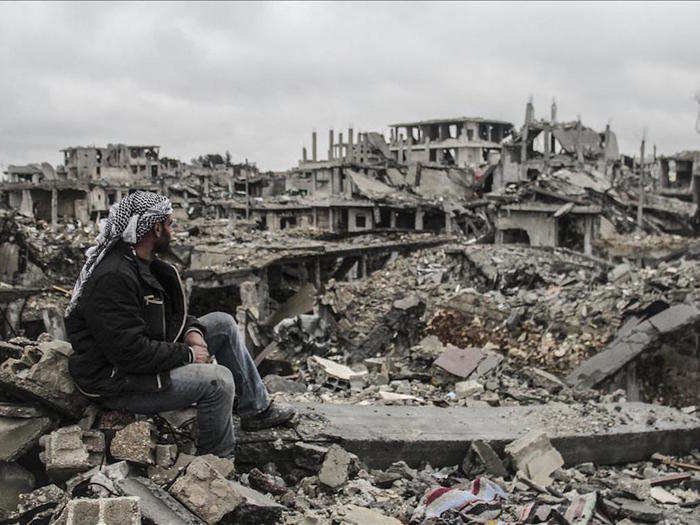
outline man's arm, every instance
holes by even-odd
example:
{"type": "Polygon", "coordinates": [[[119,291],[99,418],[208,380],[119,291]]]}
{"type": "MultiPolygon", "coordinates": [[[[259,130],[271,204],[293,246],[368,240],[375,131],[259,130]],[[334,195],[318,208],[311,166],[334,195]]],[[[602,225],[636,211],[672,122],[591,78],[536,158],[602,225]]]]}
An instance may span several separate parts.
{"type": "Polygon", "coordinates": [[[96,282],[90,296],[90,308],[85,309],[84,313],[88,327],[93,335],[99,348],[113,365],[125,371],[139,374],[156,373],[169,370],[193,361],[192,352],[185,343],[171,343],[149,339],[146,334],[146,324],[141,313],[141,307],[138,287],[133,281],[118,273],[103,275],[96,282]]]}

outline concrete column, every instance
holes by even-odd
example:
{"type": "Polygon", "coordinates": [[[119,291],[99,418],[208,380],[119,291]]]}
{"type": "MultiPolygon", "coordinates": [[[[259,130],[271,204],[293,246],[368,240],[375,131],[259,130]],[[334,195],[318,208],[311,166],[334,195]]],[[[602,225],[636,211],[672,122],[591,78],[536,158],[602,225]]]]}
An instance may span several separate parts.
{"type": "Polygon", "coordinates": [[[367,261],[368,257],[366,254],[361,256],[360,260],[359,271],[359,277],[363,277],[361,278],[367,277],[367,261]]]}
{"type": "Polygon", "coordinates": [[[321,272],[320,257],[316,257],[314,261],[314,280],[317,292],[318,291],[320,291],[321,287],[321,272]]]}
{"type": "Polygon", "coordinates": [[[584,254],[590,256],[591,256],[593,252],[592,247],[594,224],[593,217],[586,215],[584,221],[584,254]]]}
{"type": "Polygon", "coordinates": [[[334,138],[334,130],[330,128],[329,133],[329,143],[328,156],[328,160],[333,160],[334,156],[333,154],[334,138]]]}
{"type": "Polygon", "coordinates": [[[424,217],[425,211],[420,208],[416,208],[415,223],[415,230],[420,231],[424,229],[424,217]]]}
{"type": "Polygon", "coordinates": [[[343,142],[343,133],[339,131],[338,142],[339,149],[338,154],[338,158],[342,161],[346,160],[345,159],[344,149],[343,142]]]}
{"type": "Polygon", "coordinates": [[[353,144],[354,142],[354,132],[353,128],[349,128],[348,133],[348,150],[347,155],[349,160],[352,161],[354,158],[353,144]]]}
{"type": "Polygon", "coordinates": [[[22,197],[20,207],[20,212],[24,215],[31,217],[34,217],[33,208],[33,200],[31,195],[31,191],[28,189],[22,189],[22,197]]]}
{"type": "Polygon", "coordinates": [[[318,210],[317,208],[313,208],[312,213],[313,221],[313,225],[314,227],[318,227],[318,210]]]}
{"type": "Polygon", "coordinates": [[[58,226],[58,191],[56,188],[52,188],[51,195],[51,221],[52,228],[55,232],[58,226]]]}
{"type": "Polygon", "coordinates": [[[306,147],[303,147],[302,150],[302,158],[303,162],[307,162],[307,152],[306,147]]]}
{"type": "Polygon", "coordinates": [[[504,240],[504,234],[502,230],[498,229],[497,229],[495,233],[495,244],[499,245],[503,244],[504,240]]]}
{"type": "Polygon", "coordinates": [[[390,210],[390,227],[391,229],[395,229],[397,225],[397,213],[394,209],[390,210]]]}
{"type": "Polygon", "coordinates": [[[449,212],[445,212],[445,229],[447,234],[451,234],[453,229],[452,226],[452,218],[450,213],[449,212]]]}
{"type": "Polygon", "coordinates": [[[317,135],[316,131],[312,131],[312,161],[315,162],[317,161],[317,135]]]}
{"type": "Polygon", "coordinates": [[[329,231],[331,232],[335,232],[335,223],[334,225],[335,219],[334,208],[330,207],[329,208],[329,231]]]}

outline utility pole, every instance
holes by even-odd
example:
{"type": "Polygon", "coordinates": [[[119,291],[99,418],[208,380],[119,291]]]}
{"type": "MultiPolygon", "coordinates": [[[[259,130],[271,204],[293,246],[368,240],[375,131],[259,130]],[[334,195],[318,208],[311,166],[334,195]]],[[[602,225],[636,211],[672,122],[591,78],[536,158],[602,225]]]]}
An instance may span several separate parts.
{"type": "Polygon", "coordinates": [[[250,204],[249,181],[249,177],[248,160],[246,157],[245,162],[245,182],[246,204],[246,219],[250,219],[250,204]]]}
{"type": "Polygon", "coordinates": [[[639,196],[638,200],[637,221],[638,230],[642,231],[643,210],[644,198],[644,184],[645,180],[644,176],[645,162],[644,160],[645,156],[645,141],[646,137],[643,134],[640,150],[640,162],[639,185],[639,196]]]}

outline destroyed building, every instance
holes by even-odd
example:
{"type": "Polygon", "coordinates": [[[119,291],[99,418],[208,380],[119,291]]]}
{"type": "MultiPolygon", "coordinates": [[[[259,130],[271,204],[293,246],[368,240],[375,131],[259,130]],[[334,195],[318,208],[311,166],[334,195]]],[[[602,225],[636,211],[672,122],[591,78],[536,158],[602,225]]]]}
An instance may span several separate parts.
{"type": "Polygon", "coordinates": [[[501,142],[513,130],[513,125],[505,121],[471,117],[459,117],[450,119],[436,119],[404,123],[390,124],[390,150],[394,160],[400,163],[422,162],[463,167],[477,167],[484,164],[497,162],[500,156],[501,142]]]}
{"type": "Polygon", "coordinates": [[[113,166],[124,179],[105,181],[106,161],[85,160],[81,172],[35,165],[8,168],[0,220],[0,308],[3,313],[0,348],[0,522],[74,524],[87,515],[110,523],[307,523],[330,524],[509,523],[628,524],[642,522],[695,524],[700,520],[699,468],[700,248],[695,238],[694,155],[659,156],[659,180],[651,177],[653,163],[621,162],[612,130],[597,132],[577,122],[538,121],[530,104],[523,128],[516,130],[505,122],[475,119],[412,123],[413,145],[394,128],[388,143],[380,133],[329,133],[328,154],[320,158],[315,131],[298,165],[283,173],[263,172],[253,163],[232,163],[228,155],[207,154],[187,162],[156,156],[157,177],[136,151],[135,165],[113,166]],[[86,248],[95,240],[95,222],[122,196],[139,187],[169,194],[179,223],[166,258],[180,270],[192,315],[218,310],[234,315],[271,394],[295,405],[300,414],[293,427],[258,432],[236,431],[239,447],[234,462],[196,454],[197,423],[192,409],[148,417],[106,411],[79,393],[69,377],[62,315],[86,248]],[[640,184],[645,191],[641,228],[636,221],[640,184]]]}

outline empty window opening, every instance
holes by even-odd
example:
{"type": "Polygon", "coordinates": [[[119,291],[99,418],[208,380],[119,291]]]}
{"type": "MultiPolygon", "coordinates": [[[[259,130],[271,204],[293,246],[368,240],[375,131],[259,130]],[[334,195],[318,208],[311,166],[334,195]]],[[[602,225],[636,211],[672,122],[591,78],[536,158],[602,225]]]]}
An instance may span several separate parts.
{"type": "Polygon", "coordinates": [[[504,244],[519,244],[530,245],[530,239],[528,234],[525,230],[521,229],[507,229],[502,231],[504,244]]]}

